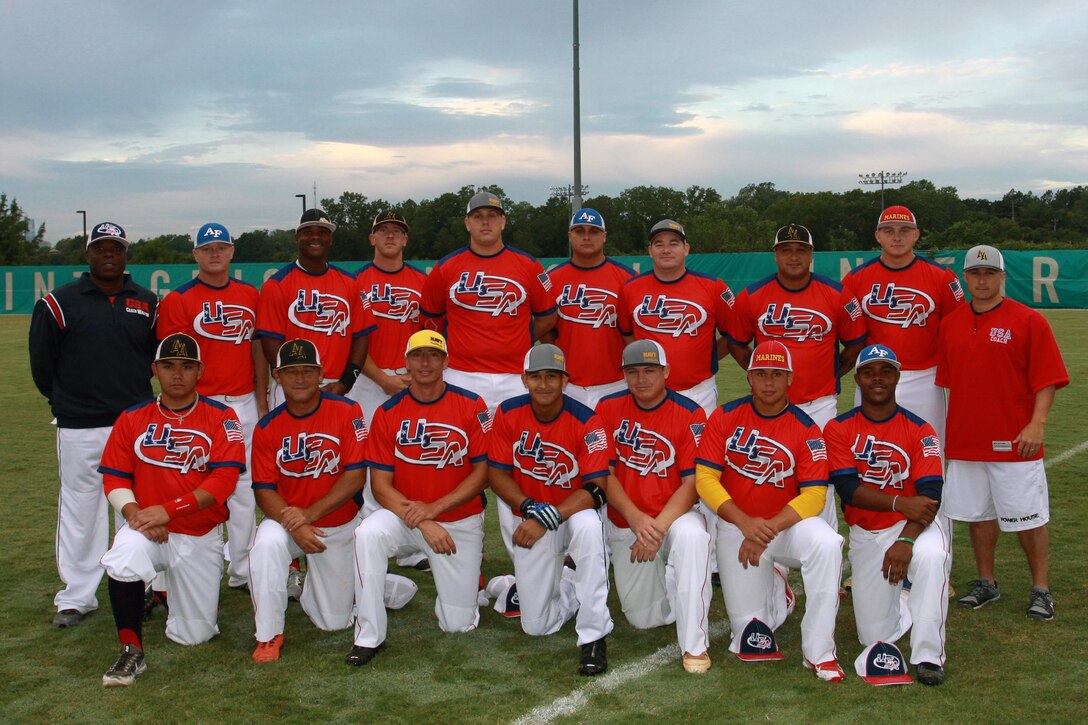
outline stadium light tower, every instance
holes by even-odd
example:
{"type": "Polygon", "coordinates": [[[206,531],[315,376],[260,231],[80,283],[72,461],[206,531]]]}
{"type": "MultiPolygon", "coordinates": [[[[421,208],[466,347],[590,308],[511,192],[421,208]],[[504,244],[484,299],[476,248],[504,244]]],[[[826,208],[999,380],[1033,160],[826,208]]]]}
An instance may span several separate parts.
{"type": "Polygon", "coordinates": [[[306,211],[306,194],[296,194],[295,197],[301,199],[303,215],[306,211]]]}
{"type": "Polygon", "coordinates": [[[576,210],[583,206],[581,171],[580,124],[580,74],[579,51],[579,7],[578,0],[573,0],[573,154],[574,172],[572,206],[576,210]]]}
{"type": "Polygon", "coordinates": [[[881,187],[881,210],[886,209],[884,193],[885,186],[894,186],[903,184],[903,178],[909,173],[905,171],[893,172],[880,171],[867,174],[859,174],[859,179],[858,183],[864,185],[874,185],[879,184],[881,187]]]}
{"type": "Polygon", "coordinates": [[[86,241],[87,235],[87,214],[86,210],[77,210],[76,213],[82,215],[83,227],[83,236],[86,241]]]}

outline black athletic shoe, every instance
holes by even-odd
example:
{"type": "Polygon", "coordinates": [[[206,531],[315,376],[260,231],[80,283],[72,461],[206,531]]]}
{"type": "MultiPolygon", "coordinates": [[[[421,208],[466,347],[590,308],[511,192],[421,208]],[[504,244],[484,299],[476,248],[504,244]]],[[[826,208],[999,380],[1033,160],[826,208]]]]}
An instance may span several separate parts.
{"type": "Polygon", "coordinates": [[[916,678],[919,683],[929,686],[937,686],[943,683],[945,679],[945,670],[941,665],[933,663],[923,662],[916,665],[916,678]]]}
{"type": "Polygon", "coordinates": [[[606,638],[602,638],[593,642],[582,645],[581,650],[582,654],[578,670],[580,675],[587,676],[594,676],[602,674],[607,671],[608,667],[607,658],[607,649],[606,638]]]}
{"type": "Polygon", "coordinates": [[[345,658],[345,663],[356,667],[365,665],[371,661],[384,646],[384,642],[376,647],[367,647],[354,645],[349,653],[345,658]]]}
{"type": "Polygon", "coordinates": [[[132,684],[136,677],[146,671],[146,665],[143,651],[132,645],[124,645],[116,662],[103,676],[102,680],[104,687],[127,686],[132,684]]]}

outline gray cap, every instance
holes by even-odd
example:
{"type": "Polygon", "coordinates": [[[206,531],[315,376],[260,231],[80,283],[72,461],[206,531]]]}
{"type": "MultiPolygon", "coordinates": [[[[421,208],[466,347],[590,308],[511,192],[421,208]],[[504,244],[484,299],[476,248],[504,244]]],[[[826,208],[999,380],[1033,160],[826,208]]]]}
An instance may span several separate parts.
{"type": "Polygon", "coordinates": [[[642,365],[668,366],[665,350],[655,341],[643,339],[634,341],[627,345],[623,351],[621,368],[642,365]]]}
{"type": "Polygon", "coordinates": [[[671,219],[663,219],[654,225],[651,229],[649,235],[649,240],[652,241],[657,234],[663,232],[672,232],[678,235],[681,239],[686,241],[686,234],[683,226],[679,223],[671,219]]]}
{"type": "Polygon", "coordinates": [[[1000,271],[1004,271],[1005,268],[1002,254],[995,247],[988,245],[978,245],[968,250],[965,256],[964,271],[972,269],[988,268],[1000,271]]]}
{"type": "Polygon", "coordinates": [[[564,353],[560,348],[552,344],[540,344],[531,348],[525,355],[523,368],[526,373],[545,371],[557,371],[566,374],[567,372],[564,353]]]}
{"type": "Polygon", "coordinates": [[[490,191],[480,191],[473,195],[469,201],[467,207],[466,215],[477,209],[486,207],[495,209],[505,215],[505,211],[502,205],[501,199],[497,195],[490,191]]]}

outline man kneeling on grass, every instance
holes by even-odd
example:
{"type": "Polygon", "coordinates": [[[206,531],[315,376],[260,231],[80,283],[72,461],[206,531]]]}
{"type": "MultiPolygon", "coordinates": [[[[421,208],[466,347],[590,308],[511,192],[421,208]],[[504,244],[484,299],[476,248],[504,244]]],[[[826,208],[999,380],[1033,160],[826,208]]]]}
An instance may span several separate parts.
{"type": "Polygon", "coordinates": [[[221,526],[227,519],[226,499],[233,493],[245,460],[242,429],[234,410],[194,392],[203,368],[198,343],[186,334],[173,334],[161,341],[152,368],[163,392],[156,398],[123,411],[110,434],[99,467],[108,501],[126,520],[101,562],[108,575],[108,591],[122,648],[119,658],[103,677],[103,686],[127,686],[146,670],[142,638],[145,586],[163,571],[171,594],[166,636],[181,644],[200,644],[218,634],[217,617],[220,582],[223,567],[221,526]]]}

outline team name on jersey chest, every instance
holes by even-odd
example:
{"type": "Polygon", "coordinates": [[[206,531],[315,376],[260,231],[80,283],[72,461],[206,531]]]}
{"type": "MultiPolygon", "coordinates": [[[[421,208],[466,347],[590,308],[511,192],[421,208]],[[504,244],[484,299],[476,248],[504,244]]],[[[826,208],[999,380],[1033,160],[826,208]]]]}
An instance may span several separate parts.
{"type": "Polygon", "coordinates": [[[636,324],[649,331],[678,337],[682,335],[697,336],[699,329],[708,319],[708,314],[705,308],[693,301],[661,294],[657,295],[647,294],[635,309],[633,317],[636,324]]]}
{"type": "Polygon", "coordinates": [[[397,434],[395,452],[397,458],[415,465],[432,466],[437,469],[461,465],[466,459],[469,441],[466,432],[456,426],[429,421],[425,418],[402,420],[397,434]]]}
{"type": "Polygon", "coordinates": [[[378,317],[395,320],[404,323],[419,320],[421,293],[415,289],[387,284],[380,284],[374,283],[370,288],[369,292],[365,293],[365,297],[372,307],[374,315],[378,317]]]}
{"type": "Polygon", "coordinates": [[[862,480],[882,490],[886,488],[902,490],[904,481],[909,477],[911,462],[909,455],[900,446],[881,440],[870,434],[863,436],[857,433],[852,448],[853,458],[858,462],[862,480]]]}
{"type": "Polygon", "coordinates": [[[337,335],[345,337],[350,323],[350,306],[344,298],[315,289],[299,289],[295,300],[288,310],[288,317],[293,323],[301,328],[319,332],[329,336],[337,335]]]}
{"type": "Polygon", "coordinates": [[[515,442],[513,450],[513,462],[515,467],[524,474],[543,483],[547,486],[555,486],[565,489],[570,489],[579,472],[577,460],[573,454],[561,446],[543,440],[538,433],[530,436],[529,431],[522,431],[519,439],[515,442]]]}
{"type": "Polygon", "coordinates": [[[754,485],[760,486],[768,482],[776,488],[784,488],[784,480],[795,473],[795,459],[793,453],[786,446],[774,439],[761,434],[760,429],[737,426],[726,443],[726,463],[732,470],[753,481],[754,485]]]}
{"type": "Polygon", "coordinates": [[[318,478],[325,474],[336,475],[340,473],[341,450],[338,438],[329,434],[300,432],[296,434],[283,437],[277,459],[278,468],[283,475],[294,478],[318,478]]]}
{"type": "Polygon", "coordinates": [[[203,302],[201,311],[194,320],[194,329],[198,335],[210,339],[230,342],[240,344],[252,338],[255,324],[255,313],[250,308],[240,305],[225,304],[219,301],[203,302]]]}
{"type": "Polygon", "coordinates": [[[205,472],[210,457],[211,443],[210,437],[202,431],[182,428],[174,428],[170,423],[150,423],[136,442],[135,451],[138,458],[145,463],[155,466],[177,470],[184,474],[190,471],[205,472]]]}
{"type": "Polygon", "coordinates": [[[763,334],[769,337],[788,338],[800,341],[811,340],[819,342],[832,331],[832,321],[828,316],[819,311],[793,305],[789,303],[770,303],[759,319],[759,328],[763,334]]]}
{"type": "Polygon", "coordinates": [[[565,320],[598,328],[605,327],[615,328],[617,324],[617,309],[618,295],[614,292],[605,289],[592,287],[583,284],[573,285],[568,284],[563,286],[561,293],[557,299],[559,317],[565,320]]]}
{"type": "Polygon", "coordinates": [[[936,310],[936,304],[932,297],[920,290],[891,283],[885,284],[873,284],[869,294],[864,296],[861,302],[866,315],[875,320],[904,328],[912,326],[925,327],[930,314],[936,310]]]}
{"type": "Polygon", "coordinates": [[[517,315],[518,309],[527,299],[526,289],[515,280],[496,275],[489,275],[482,272],[470,272],[466,271],[461,273],[458,279],[450,289],[450,299],[455,305],[476,312],[483,312],[495,317],[505,314],[512,316],[517,315]]]}
{"type": "Polygon", "coordinates": [[[673,444],[665,436],[644,427],[637,421],[623,419],[614,433],[614,439],[617,446],[620,460],[643,477],[653,474],[663,478],[667,476],[668,470],[676,461],[676,453],[673,444]]]}

